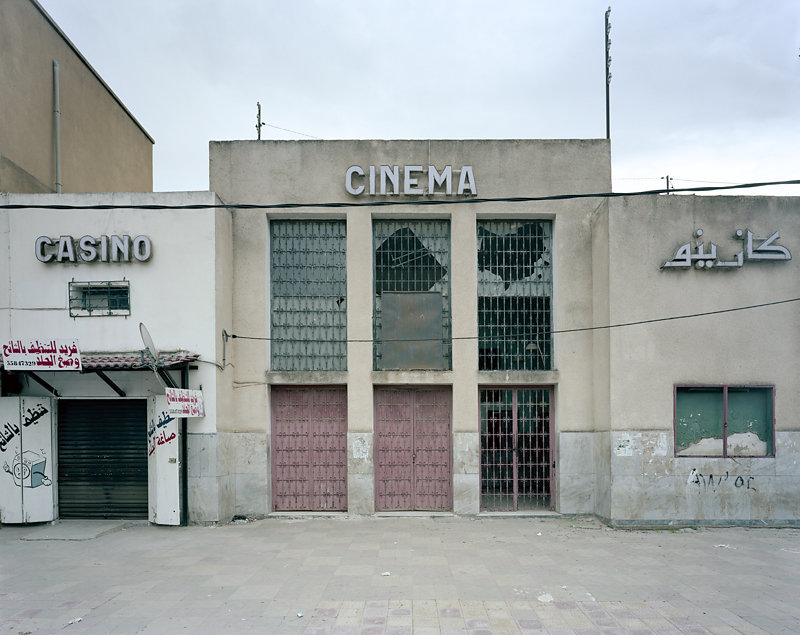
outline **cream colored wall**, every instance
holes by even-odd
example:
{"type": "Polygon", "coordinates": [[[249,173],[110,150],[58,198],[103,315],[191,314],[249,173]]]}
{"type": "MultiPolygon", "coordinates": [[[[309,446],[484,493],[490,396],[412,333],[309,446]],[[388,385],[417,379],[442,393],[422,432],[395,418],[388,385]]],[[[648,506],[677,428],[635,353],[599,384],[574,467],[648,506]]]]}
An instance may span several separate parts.
{"type": "Polygon", "coordinates": [[[34,0],[4,0],[0,5],[0,83],[4,88],[0,93],[0,104],[4,125],[0,126],[0,191],[35,192],[55,191],[55,168],[53,110],[53,59],[59,63],[61,96],[62,192],[152,191],[152,140],[86,63],[34,0]]]}
{"type": "MultiPolygon", "coordinates": [[[[553,220],[554,314],[556,329],[580,328],[593,325],[591,217],[602,201],[590,198],[565,201],[463,205],[235,210],[233,216],[233,333],[244,336],[265,337],[269,336],[268,221],[273,218],[345,218],[347,223],[347,303],[348,371],[336,373],[291,373],[269,371],[269,345],[259,340],[232,339],[235,418],[226,429],[246,435],[259,434],[269,435],[269,384],[339,383],[348,385],[349,467],[349,506],[352,513],[371,513],[372,460],[356,460],[351,449],[354,442],[370,448],[373,425],[373,390],[375,385],[447,385],[453,388],[454,473],[454,509],[459,513],[478,512],[478,385],[523,383],[556,386],[556,424],[559,431],[594,431],[592,392],[594,341],[590,331],[555,336],[555,370],[535,372],[478,372],[476,220],[488,218],[553,220]],[[447,371],[372,371],[372,220],[378,218],[441,218],[451,221],[451,299],[454,369],[447,371]]],[[[550,194],[604,192],[610,190],[610,159],[607,141],[477,140],[473,141],[417,140],[413,141],[259,141],[210,142],[210,186],[226,204],[293,204],[334,202],[415,201],[412,196],[352,196],[345,191],[345,172],[349,166],[392,165],[453,166],[454,171],[472,164],[479,197],[545,196],[550,194]]]]}
{"type": "MultiPolygon", "coordinates": [[[[800,297],[800,218],[794,198],[665,196],[630,198],[610,201],[610,322],[622,323],[707,312],[800,297]],[[703,270],[659,269],[660,265],[673,258],[678,247],[689,241],[695,249],[694,230],[703,228],[707,250],[715,242],[720,258],[731,259],[742,247],[742,241],[732,239],[735,229],[749,229],[757,236],[766,237],[780,230],[780,244],[792,251],[792,261],[749,261],[740,268],[703,270]]],[[[797,302],[771,307],[616,329],[611,330],[612,426],[616,429],[672,430],[672,385],[698,383],[723,384],[776,384],[777,429],[800,429],[800,396],[795,379],[800,375],[800,315],[797,302]]]]}

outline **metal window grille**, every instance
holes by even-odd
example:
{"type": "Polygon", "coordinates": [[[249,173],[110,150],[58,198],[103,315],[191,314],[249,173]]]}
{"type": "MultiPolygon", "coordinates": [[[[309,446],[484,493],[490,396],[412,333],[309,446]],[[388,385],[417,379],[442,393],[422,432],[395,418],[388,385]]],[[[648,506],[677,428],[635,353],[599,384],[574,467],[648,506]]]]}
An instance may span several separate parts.
{"type": "Polygon", "coordinates": [[[128,280],[116,281],[103,281],[81,282],[72,280],[68,285],[69,303],[69,313],[71,317],[112,316],[130,316],[130,285],[128,280]]]}
{"type": "Polygon", "coordinates": [[[452,349],[451,340],[450,275],[450,222],[443,220],[416,221],[378,220],[373,223],[374,289],[373,349],[375,371],[390,368],[432,368],[446,370],[451,368],[452,349]],[[438,325],[426,324],[415,338],[408,338],[408,322],[417,318],[410,314],[406,316],[390,316],[388,323],[406,326],[390,333],[385,330],[387,323],[383,298],[384,294],[402,293],[415,294],[417,302],[392,302],[390,306],[399,307],[426,306],[430,301],[430,294],[437,295],[441,306],[441,319],[438,325]],[[385,357],[384,337],[394,350],[389,358],[385,357]],[[400,350],[406,341],[409,350],[400,350]],[[397,359],[404,361],[401,367],[396,364],[397,359]]]}
{"type": "Polygon", "coordinates": [[[271,239],[271,347],[272,369],[283,371],[346,371],[347,358],[346,297],[346,221],[320,221],[275,220],[270,223],[271,239]]]}
{"type": "Polygon", "coordinates": [[[551,439],[551,392],[549,388],[537,389],[484,389],[480,390],[481,424],[481,509],[488,511],[513,511],[551,507],[552,470],[551,439]]]}
{"type": "Polygon", "coordinates": [[[548,221],[480,221],[477,223],[479,370],[552,370],[551,317],[552,275],[551,253],[552,245],[552,223],[548,221]]]}

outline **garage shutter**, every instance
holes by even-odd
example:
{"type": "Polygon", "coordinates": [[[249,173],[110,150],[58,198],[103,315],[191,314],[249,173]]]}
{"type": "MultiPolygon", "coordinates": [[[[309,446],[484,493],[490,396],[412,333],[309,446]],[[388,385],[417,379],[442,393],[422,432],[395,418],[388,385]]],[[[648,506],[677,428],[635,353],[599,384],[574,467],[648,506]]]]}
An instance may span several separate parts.
{"type": "Polygon", "coordinates": [[[121,518],[132,519],[147,518],[148,491],[146,426],[147,400],[62,400],[58,403],[58,472],[59,518],[121,518]]]}

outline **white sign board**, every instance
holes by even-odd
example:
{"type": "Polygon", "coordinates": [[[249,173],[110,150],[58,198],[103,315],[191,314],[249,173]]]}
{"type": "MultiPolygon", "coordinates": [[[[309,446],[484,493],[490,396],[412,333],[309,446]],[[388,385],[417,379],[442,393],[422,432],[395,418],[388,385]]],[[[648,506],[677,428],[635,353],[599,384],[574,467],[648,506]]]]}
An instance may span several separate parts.
{"type": "Polygon", "coordinates": [[[3,363],[7,371],[55,371],[70,370],[81,371],[82,367],[78,341],[74,340],[53,339],[44,341],[25,339],[15,339],[2,342],[3,363]]]}
{"type": "Polygon", "coordinates": [[[170,415],[181,417],[205,417],[205,412],[202,390],[192,390],[166,387],[167,411],[170,415]]]}
{"type": "Polygon", "coordinates": [[[34,523],[54,520],[56,512],[56,499],[53,469],[54,430],[53,401],[45,397],[5,397],[0,399],[0,497],[0,517],[3,523],[34,523]]]}
{"type": "Polygon", "coordinates": [[[166,397],[162,395],[149,398],[148,407],[147,441],[148,453],[148,498],[149,522],[165,525],[180,525],[180,432],[178,420],[167,412],[166,397]]]}

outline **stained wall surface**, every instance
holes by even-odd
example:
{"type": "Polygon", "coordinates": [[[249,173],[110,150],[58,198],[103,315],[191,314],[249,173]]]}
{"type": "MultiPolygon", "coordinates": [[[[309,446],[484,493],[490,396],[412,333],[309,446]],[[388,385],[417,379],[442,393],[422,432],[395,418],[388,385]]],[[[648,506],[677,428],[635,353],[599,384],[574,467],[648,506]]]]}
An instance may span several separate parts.
{"type": "Polygon", "coordinates": [[[54,61],[58,63],[60,96],[60,154],[63,192],[145,192],[153,189],[152,139],[64,34],[35,0],[4,0],[0,5],[0,83],[4,88],[0,93],[0,110],[3,114],[3,124],[0,128],[0,192],[43,193],[56,191],[56,134],[54,110],[54,61]]]}

